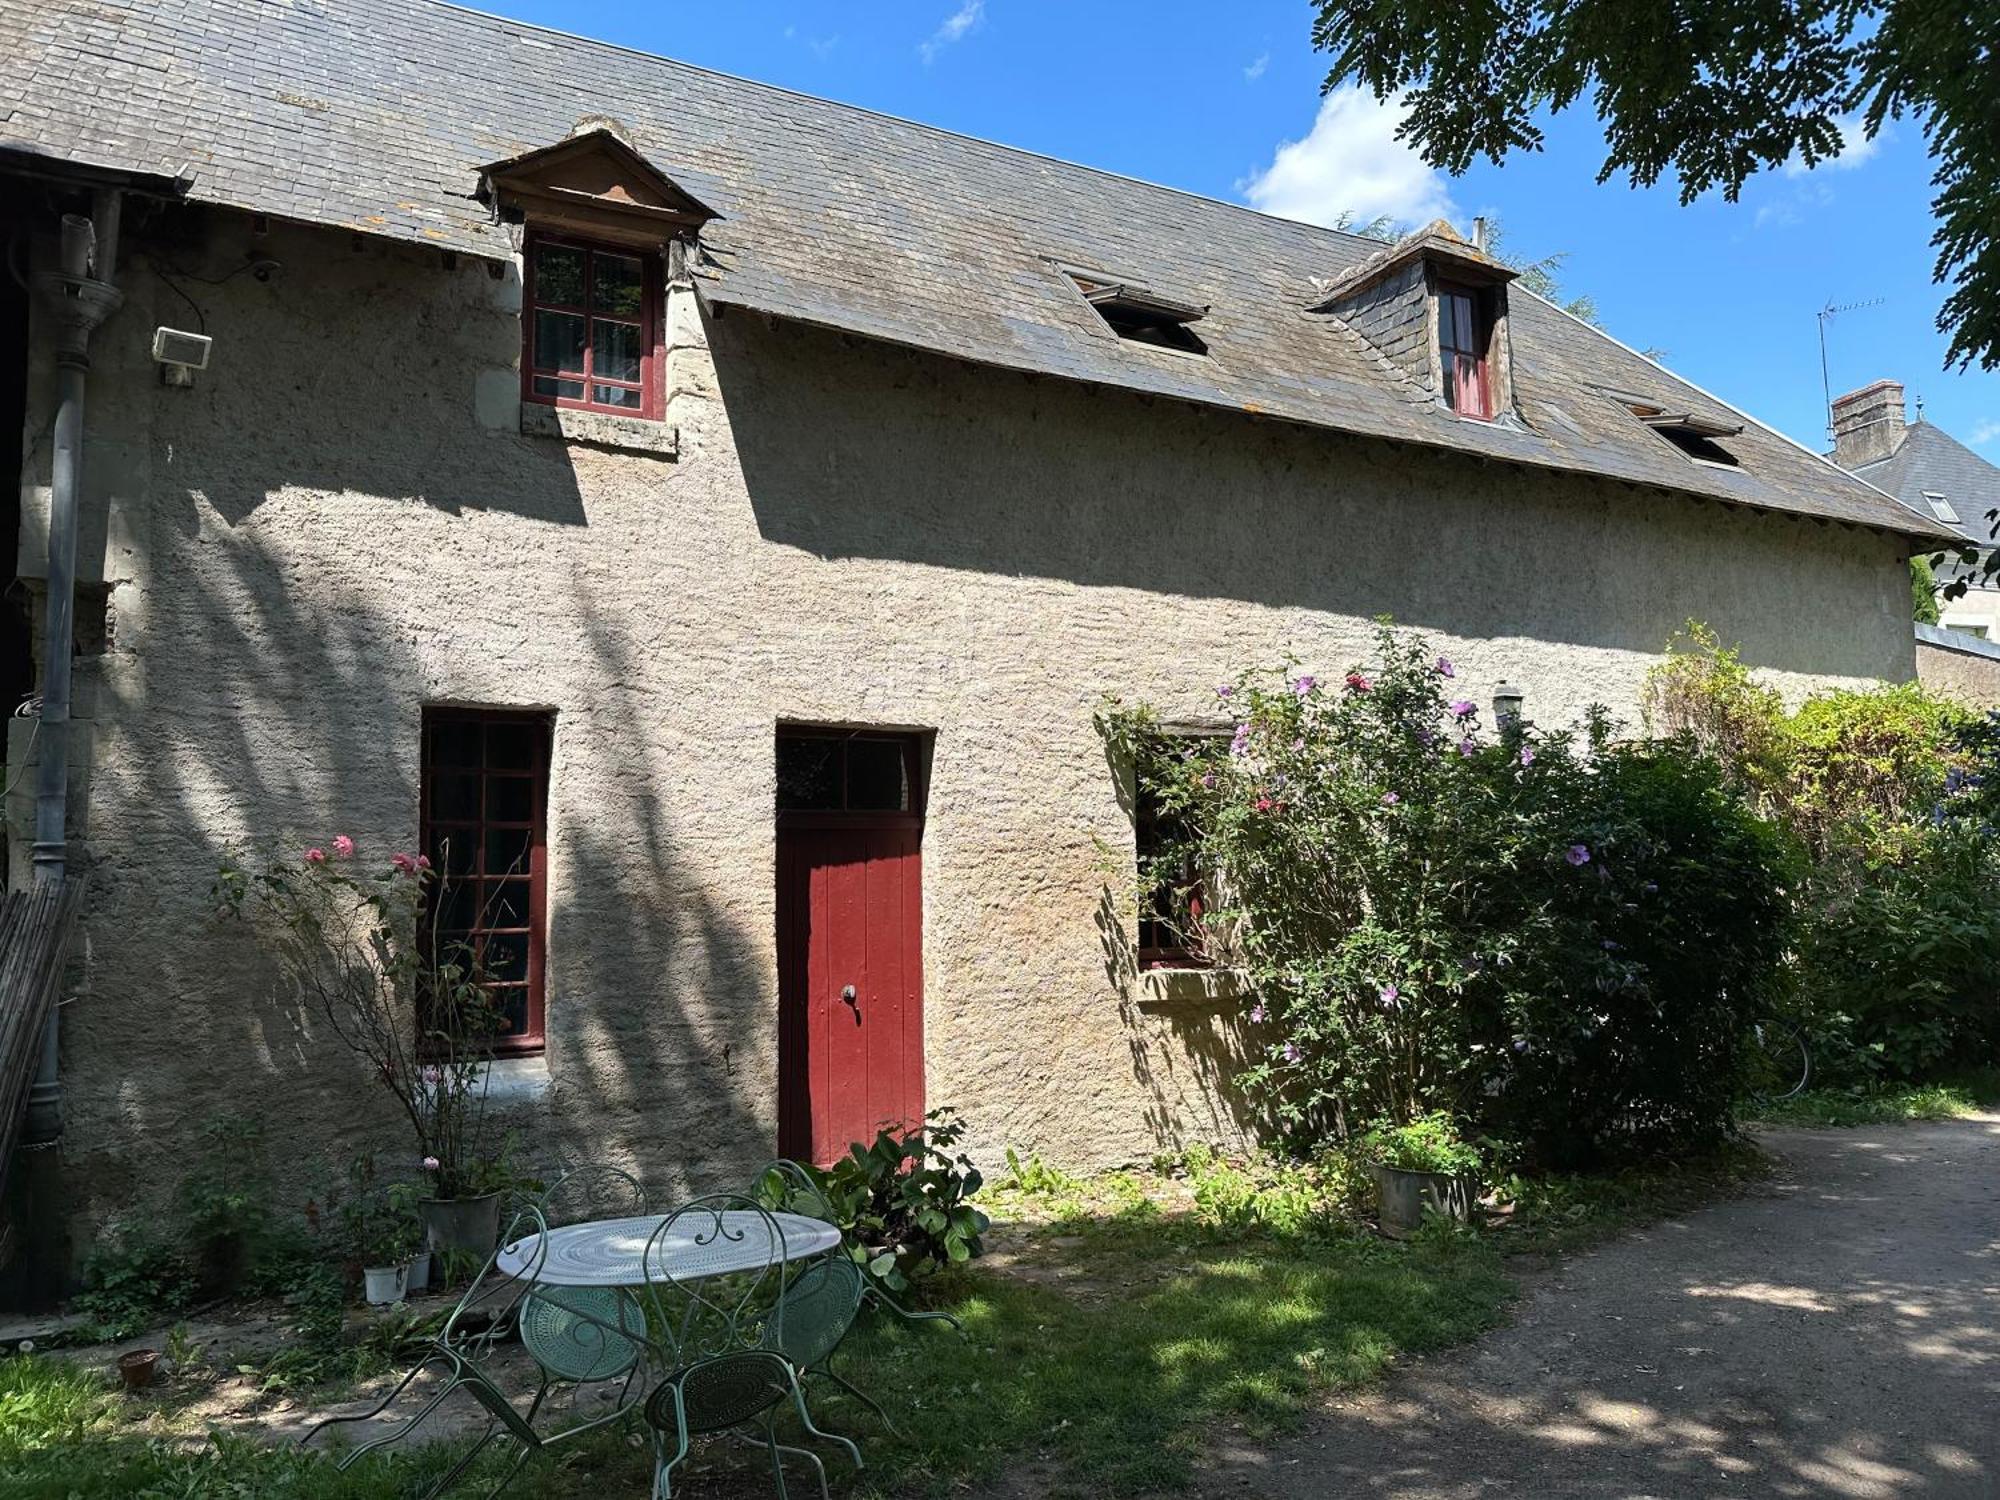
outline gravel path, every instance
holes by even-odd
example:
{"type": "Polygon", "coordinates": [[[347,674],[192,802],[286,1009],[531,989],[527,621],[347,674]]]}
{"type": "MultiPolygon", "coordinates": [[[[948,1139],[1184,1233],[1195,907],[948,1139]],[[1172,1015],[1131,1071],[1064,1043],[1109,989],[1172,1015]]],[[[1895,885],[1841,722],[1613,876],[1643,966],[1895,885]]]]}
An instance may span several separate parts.
{"type": "Polygon", "coordinates": [[[1569,1496],[1645,1500],[1691,1497],[2000,1497],[2000,1116],[1968,1121],[1841,1131],[1771,1131],[1763,1140],[1784,1162],[1777,1179],[1754,1194],[1636,1234],[1531,1281],[1514,1324],[1471,1348],[1404,1370],[1379,1392],[1335,1406],[1307,1432],[1265,1450],[1225,1451],[1200,1485],[1206,1496],[1353,1497],[1410,1500],[1569,1496]]]}

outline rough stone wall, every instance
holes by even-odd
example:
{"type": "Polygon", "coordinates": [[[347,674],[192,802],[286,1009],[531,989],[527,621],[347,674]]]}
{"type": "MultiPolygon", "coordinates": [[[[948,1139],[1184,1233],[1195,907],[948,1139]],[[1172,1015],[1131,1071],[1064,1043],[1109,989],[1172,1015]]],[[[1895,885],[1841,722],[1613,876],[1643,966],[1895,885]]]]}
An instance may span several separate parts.
{"type": "MultiPolygon", "coordinates": [[[[547,1061],[507,1070],[533,1160],[578,1154],[635,1165],[663,1187],[726,1184],[775,1144],[774,726],[780,719],[926,728],[937,735],[924,850],[928,1097],[964,1109],[985,1157],[1012,1143],[1074,1168],[1128,1161],[1187,1138],[1238,1139],[1247,1119],[1226,1081],[1244,1040],[1227,990],[1136,986],[1129,975],[1131,826],[1090,714],[1108,692],[1189,720],[1213,715],[1215,683],[1287,653],[1329,672],[1361,656],[1380,612],[1429,633],[1477,700],[1502,678],[1525,686],[1534,716],[1554,723],[1600,700],[1630,717],[1653,653],[1689,616],[1706,619],[1795,695],[1822,681],[1910,675],[1907,571],[1889,539],[1010,375],[734,314],[706,323],[685,297],[671,311],[677,457],[624,453],[521,434],[515,400],[519,286],[472,265],[280,226],[256,247],[285,265],[273,282],[190,283],[217,346],[193,391],[158,387],[144,345],[176,302],[133,257],[128,308],[100,339],[88,437],[100,572],[118,579],[116,648],[83,664],[97,719],[86,823],[93,881],[86,983],[64,1016],[68,1141],[78,1217],[96,1220],[170,1184],[206,1117],[225,1110],[264,1118],[303,1193],[315,1162],[402,1140],[366,1078],[280,1006],[256,945],[210,916],[208,886],[222,849],[255,838],[297,848],[345,831],[377,858],[416,842],[419,716],[426,701],[553,709],[547,1061]]],[[[205,261],[182,249],[177,263],[212,277],[243,260],[248,228],[220,217],[205,261]]]]}
{"type": "Polygon", "coordinates": [[[2000,643],[1973,637],[1944,628],[1921,625],[1916,626],[1915,676],[1926,687],[1983,708],[2000,707],[2000,643]]]}

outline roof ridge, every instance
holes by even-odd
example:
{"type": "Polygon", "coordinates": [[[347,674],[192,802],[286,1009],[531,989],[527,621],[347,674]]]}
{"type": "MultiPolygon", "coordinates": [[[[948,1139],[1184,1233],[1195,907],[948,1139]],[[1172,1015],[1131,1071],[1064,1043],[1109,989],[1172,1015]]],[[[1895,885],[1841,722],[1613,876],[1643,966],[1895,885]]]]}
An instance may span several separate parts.
{"type": "Polygon", "coordinates": [[[1252,206],[1219,197],[926,122],[870,106],[845,101],[687,61],[682,58],[484,10],[453,0],[414,0],[419,4],[530,30],[595,47],[670,65],[731,83],[854,112],[929,133],[1100,176],[1247,214],[1268,223],[1292,227],[1310,235],[1334,236],[1344,242],[1379,243],[1371,236],[1265,212],[1252,206]]]}

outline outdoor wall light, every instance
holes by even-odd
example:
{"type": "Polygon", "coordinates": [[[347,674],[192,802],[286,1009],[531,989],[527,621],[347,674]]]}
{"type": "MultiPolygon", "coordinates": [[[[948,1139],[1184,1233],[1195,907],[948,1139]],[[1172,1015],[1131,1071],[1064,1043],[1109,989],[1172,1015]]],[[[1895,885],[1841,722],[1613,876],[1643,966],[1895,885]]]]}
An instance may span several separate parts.
{"type": "Polygon", "coordinates": [[[193,386],[195,372],[207,368],[213,341],[208,335],[161,326],[156,328],[151,347],[152,356],[161,366],[162,383],[171,387],[189,388],[193,386]]]}

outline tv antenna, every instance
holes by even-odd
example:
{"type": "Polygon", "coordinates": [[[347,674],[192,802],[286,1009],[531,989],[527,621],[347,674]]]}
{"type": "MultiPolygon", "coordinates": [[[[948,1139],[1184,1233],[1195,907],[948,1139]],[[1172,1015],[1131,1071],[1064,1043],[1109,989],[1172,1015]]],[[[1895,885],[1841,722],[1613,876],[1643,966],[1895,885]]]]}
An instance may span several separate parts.
{"type": "Polygon", "coordinates": [[[1828,368],[1827,339],[1826,333],[1828,321],[1838,315],[1882,304],[1886,299],[1882,297],[1836,305],[1831,300],[1817,313],[1820,358],[1822,369],[1823,396],[1826,415],[1826,429],[1828,444],[1832,444],[1834,436],[1834,425],[1828,368]]]}

